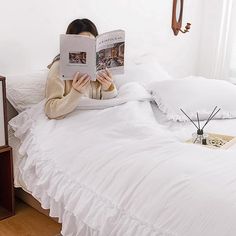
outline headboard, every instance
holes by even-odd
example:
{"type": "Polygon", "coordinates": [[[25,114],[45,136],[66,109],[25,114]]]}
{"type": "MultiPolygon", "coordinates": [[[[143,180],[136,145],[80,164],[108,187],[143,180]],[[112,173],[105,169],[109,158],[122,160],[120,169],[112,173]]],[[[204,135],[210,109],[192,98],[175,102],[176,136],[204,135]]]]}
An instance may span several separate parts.
{"type": "Polygon", "coordinates": [[[18,113],[8,100],[7,101],[7,116],[8,122],[10,120],[17,115],[18,115],[18,113]]]}

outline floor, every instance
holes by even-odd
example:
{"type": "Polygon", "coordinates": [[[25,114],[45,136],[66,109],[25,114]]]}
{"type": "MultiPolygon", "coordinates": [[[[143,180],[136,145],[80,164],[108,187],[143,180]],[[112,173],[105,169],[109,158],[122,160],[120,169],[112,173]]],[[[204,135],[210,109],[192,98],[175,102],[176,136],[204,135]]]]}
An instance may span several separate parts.
{"type": "Polygon", "coordinates": [[[7,219],[0,221],[0,236],[54,236],[60,233],[60,231],[61,225],[57,223],[48,217],[20,201],[18,201],[20,200],[16,201],[16,215],[7,219]]]}

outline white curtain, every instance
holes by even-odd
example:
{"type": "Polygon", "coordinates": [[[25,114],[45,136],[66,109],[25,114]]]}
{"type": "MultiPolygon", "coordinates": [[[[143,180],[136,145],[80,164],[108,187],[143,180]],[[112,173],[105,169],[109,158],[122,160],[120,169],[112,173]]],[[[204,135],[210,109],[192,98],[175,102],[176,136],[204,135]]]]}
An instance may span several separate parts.
{"type": "Polygon", "coordinates": [[[218,79],[222,79],[229,80],[229,69],[232,44],[232,34],[233,12],[233,7],[235,0],[222,0],[222,5],[221,14],[219,15],[220,19],[219,35],[218,40],[218,44],[216,48],[216,55],[214,67],[213,72],[213,78],[218,79]]]}
{"type": "Polygon", "coordinates": [[[232,9],[233,13],[231,27],[232,28],[231,35],[231,53],[230,57],[229,74],[230,78],[235,82],[236,82],[236,3],[234,0],[234,4],[232,9]]]}
{"type": "Polygon", "coordinates": [[[236,80],[236,31],[235,34],[233,37],[234,38],[234,42],[232,48],[232,52],[230,64],[230,77],[235,80],[236,80]]]}
{"type": "Polygon", "coordinates": [[[236,0],[208,0],[203,2],[203,12],[202,27],[200,47],[199,54],[199,75],[212,79],[220,79],[229,80],[229,70],[231,51],[232,40],[231,33],[232,26],[233,10],[232,6],[236,0]]]}

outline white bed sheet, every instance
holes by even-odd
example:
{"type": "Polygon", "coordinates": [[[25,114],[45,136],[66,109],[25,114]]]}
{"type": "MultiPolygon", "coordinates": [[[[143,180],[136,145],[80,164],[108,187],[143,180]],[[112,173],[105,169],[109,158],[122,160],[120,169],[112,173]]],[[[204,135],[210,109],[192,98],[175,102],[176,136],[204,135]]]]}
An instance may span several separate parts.
{"type": "Polygon", "coordinates": [[[14,187],[19,188],[19,187],[23,189],[28,192],[30,191],[26,189],[26,185],[21,177],[21,172],[20,174],[19,166],[21,162],[26,156],[19,153],[20,144],[20,140],[16,137],[14,136],[14,132],[12,128],[10,126],[8,129],[8,134],[9,144],[12,148],[13,154],[13,162],[14,180],[14,187]]]}
{"type": "MultiPolygon", "coordinates": [[[[75,111],[64,120],[48,120],[43,113],[43,104],[39,104],[30,110],[13,119],[11,123],[15,130],[15,135],[21,139],[22,143],[20,150],[22,155],[27,154],[20,164],[21,173],[26,186],[41,203],[44,208],[50,208],[50,215],[58,217],[62,223],[62,235],[67,236],[88,236],[92,235],[113,236],[145,236],[149,235],[178,236],[236,236],[236,171],[236,145],[228,150],[213,150],[182,142],[194,131],[190,123],[158,123],[155,118],[150,103],[146,101],[132,101],[121,105],[102,110],[75,111]]],[[[208,126],[210,131],[236,135],[236,120],[214,121],[208,126]]]]}
{"type": "Polygon", "coordinates": [[[152,101],[150,102],[153,112],[153,114],[157,122],[162,125],[169,126],[171,122],[172,121],[168,120],[164,113],[162,112],[154,101],[152,101]]]}

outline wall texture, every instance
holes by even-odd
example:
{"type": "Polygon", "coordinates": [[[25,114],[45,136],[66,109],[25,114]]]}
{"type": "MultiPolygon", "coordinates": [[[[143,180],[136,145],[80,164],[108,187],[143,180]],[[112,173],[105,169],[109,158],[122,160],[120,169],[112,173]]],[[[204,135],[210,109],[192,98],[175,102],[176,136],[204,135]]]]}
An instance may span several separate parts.
{"type": "Polygon", "coordinates": [[[64,33],[69,22],[75,18],[86,17],[94,21],[97,25],[100,32],[121,28],[125,29],[127,41],[126,47],[127,51],[127,58],[139,57],[140,55],[149,54],[154,55],[164,68],[168,70],[171,75],[178,77],[182,77],[191,74],[199,74],[198,67],[198,62],[201,32],[201,17],[203,5],[203,0],[191,0],[185,1],[183,25],[188,22],[192,22],[192,28],[190,33],[176,37],[173,34],[171,28],[172,4],[172,0],[129,0],[121,0],[117,1],[103,0],[98,1],[94,0],[85,0],[87,1],[78,0],[62,1],[50,0],[45,1],[27,0],[16,1],[10,0],[1,4],[0,27],[0,74],[12,74],[37,70],[45,67],[58,52],[59,40],[59,34],[64,33]]]}

